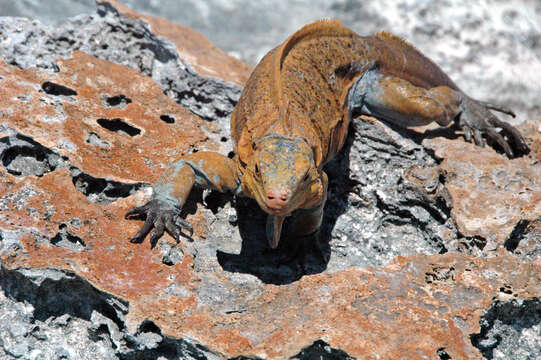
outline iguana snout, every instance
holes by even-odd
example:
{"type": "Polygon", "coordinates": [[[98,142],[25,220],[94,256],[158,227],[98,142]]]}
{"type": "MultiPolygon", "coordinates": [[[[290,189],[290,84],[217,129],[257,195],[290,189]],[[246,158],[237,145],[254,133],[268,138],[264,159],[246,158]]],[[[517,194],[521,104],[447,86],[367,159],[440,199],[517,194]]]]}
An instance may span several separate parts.
{"type": "Polygon", "coordinates": [[[289,204],[289,201],[291,196],[291,192],[285,189],[281,189],[271,188],[266,191],[266,203],[269,208],[270,209],[278,212],[289,204]]]}

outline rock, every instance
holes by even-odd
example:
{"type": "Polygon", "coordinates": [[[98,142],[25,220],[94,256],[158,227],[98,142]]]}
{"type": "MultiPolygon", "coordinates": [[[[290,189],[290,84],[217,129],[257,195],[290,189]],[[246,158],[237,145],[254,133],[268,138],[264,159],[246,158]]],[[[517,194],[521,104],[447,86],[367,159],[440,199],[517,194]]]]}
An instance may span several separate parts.
{"type": "MultiPolygon", "coordinates": [[[[533,356],[538,352],[541,345],[541,339],[539,335],[541,332],[541,306],[539,298],[525,300],[521,299],[514,299],[506,301],[496,301],[481,319],[481,332],[472,336],[472,342],[476,347],[480,349],[485,358],[494,359],[527,358],[533,356]]],[[[512,293],[512,289],[506,288],[499,291],[512,293]]]]}
{"type": "Polygon", "coordinates": [[[253,67],[233,57],[229,56],[222,50],[218,48],[202,35],[196,31],[189,27],[172,23],[162,18],[137,13],[126,6],[115,0],[104,0],[100,3],[110,3],[124,16],[128,16],[136,19],[141,18],[147,23],[154,34],[164,37],[173,42],[177,49],[179,58],[190,64],[198,74],[207,77],[214,77],[231,82],[242,87],[247,80],[253,67]]]}
{"type": "Polygon", "coordinates": [[[527,156],[511,160],[489,148],[480,149],[459,139],[450,140],[439,137],[426,139],[423,144],[434,151],[436,157],[442,159],[440,167],[445,179],[445,186],[449,193],[452,206],[451,214],[455,219],[460,233],[466,237],[477,238],[487,250],[492,250],[503,244],[520,220],[535,220],[541,211],[541,165],[539,161],[541,134],[535,130],[535,125],[540,124],[541,118],[523,123],[519,128],[532,145],[532,152],[527,156]]]}
{"type": "MultiPolygon", "coordinates": [[[[214,120],[223,128],[228,128],[229,124],[228,117],[241,93],[241,88],[236,84],[213,77],[200,76],[187,61],[193,59],[195,54],[184,59],[178,56],[177,46],[170,41],[151,32],[150,27],[146,22],[132,15],[123,15],[107,1],[98,4],[97,14],[78,17],[53,27],[22,18],[0,20],[0,32],[10,35],[0,46],[0,55],[4,62],[24,68],[34,67],[43,68],[51,74],[58,72],[57,57],[70,57],[74,51],[79,50],[106,60],[131,67],[146,75],[150,76],[161,86],[163,91],[196,114],[208,120],[214,120]]],[[[195,69],[205,69],[204,74],[211,73],[218,77],[225,73],[224,77],[235,80],[240,85],[247,77],[250,69],[247,65],[239,66],[234,76],[229,74],[228,67],[221,68],[220,62],[235,65],[235,60],[212,47],[205,39],[202,44],[210,58],[195,69]]],[[[188,45],[183,48],[184,54],[194,49],[194,38],[191,43],[176,39],[178,46],[188,45]]],[[[160,24],[159,19],[153,19],[152,24],[164,33],[166,26],[160,24]]],[[[202,39],[201,35],[191,31],[187,34],[202,39]]],[[[59,106],[57,117],[62,116],[61,110],[59,106]]],[[[107,94],[113,97],[120,94],[107,94]]],[[[127,131],[137,131],[135,128],[127,131]]]]}
{"type": "Polygon", "coordinates": [[[331,180],[321,239],[310,246],[321,248],[331,256],[328,262],[309,249],[305,252],[307,266],[282,261],[288,245],[274,253],[265,248],[264,215],[253,201],[206,192],[192,196],[182,215],[195,226],[193,239],[183,238],[178,244],[167,234],[155,246],[127,242],[142,223],[123,219],[127,210],[149,198],[149,186],[170,162],[188,152],[206,149],[227,153],[232,150],[226,123],[248,66],[237,63],[204,41],[204,53],[192,49],[200,35],[180,29],[176,40],[166,40],[167,22],[146,16],[141,17],[118,4],[102,2],[97,14],[75,18],[53,28],[28,20],[1,18],[0,63],[0,178],[0,309],[6,321],[0,321],[0,358],[94,358],[272,359],[429,358],[450,359],[516,356],[526,359],[529,354],[541,352],[539,305],[541,277],[539,218],[541,138],[538,119],[527,122],[520,127],[533,151],[526,157],[509,160],[491,148],[475,148],[448,130],[398,130],[366,116],[353,121],[345,149],[326,167],[331,180]],[[186,88],[189,100],[178,95],[186,88]]]}

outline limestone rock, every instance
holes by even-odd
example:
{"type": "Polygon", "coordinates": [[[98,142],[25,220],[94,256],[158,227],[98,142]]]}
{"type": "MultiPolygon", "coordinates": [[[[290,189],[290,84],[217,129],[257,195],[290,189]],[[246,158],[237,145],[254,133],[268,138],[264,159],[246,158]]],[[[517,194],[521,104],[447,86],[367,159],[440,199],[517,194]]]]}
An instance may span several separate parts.
{"type": "Polygon", "coordinates": [[[211,193],[195,194],[182,214],[194,225],[194,237],[178,244],[166,234],[155,248],[127,242],[142,222],[124,220],[125,211],[148,198],[149,187],[166,165],[183,154],[202,149],[231,152],[227,120],[249,69],[203,41],[207,50],[200,52],[192,46],[200,36],[177,26],[178,38],[166,40],[168,25],[162,20],[139,16],[118,4],[103,3],[95,15],[75,18],[53,28],[31,21],[5,18],[0,20],[0,117],[0,309],[4,317],[0,324],[0,358],[94,358],[273,359],[427,358],[436,359],[526,358],[541,349],[540,322],[541,262],[539,243],[541,157],[540,120],[531,120],[520,127],[533,151],[526,157],[509,160],[491,148],[480,149],[464,142],[449,129],[420,131],[394,129],[369,117],[355,119],[344,150],[326,167],[331,180],[322,236],[317,246],[331,254],[328,263],[307,250],[307,267],[284,261],[280,253],[266,250],[264,215],[254,202],[211,193]]]}

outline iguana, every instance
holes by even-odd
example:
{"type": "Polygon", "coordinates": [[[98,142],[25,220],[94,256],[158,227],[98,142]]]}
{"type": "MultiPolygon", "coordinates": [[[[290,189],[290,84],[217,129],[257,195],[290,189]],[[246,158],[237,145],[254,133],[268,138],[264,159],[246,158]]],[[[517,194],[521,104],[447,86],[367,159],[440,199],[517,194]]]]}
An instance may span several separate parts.
{"type": "Polygon", "coordinates": [[[224,191],[253,198],[268,215],[267,236],[270,248],[278,247],[284,219],[300,208],[292,223],[292,236],[306,236],[316,232],[321,225],[328,180],[323,167],[343,146],[352,112],[356,111],[404,127],[424,125],[435,122],[444,127],[453,121],[462,129],[466,140],[484,147],[483,135],[499,145],[509,157],[529,152],[528,146],[518,131],[488,111],[494,110],[514,116],[513,112],[502,107],[470,98],[434,63],[401,38],[385,31],[364,38],[335,20],[321,20],[304,27],[268,53],[254,69],[232,114],[231,129],[235,155],[232,159],[214,152],[199,152],[186,155],[169,165],[154,186],[151,200],[143,206],[131,209],[126,215],[147,217],[140,231],[129,241],[140,243],[154,227],[149,240],[153,247],[166,230],[178,241],[183,227],[193,232],[189,223],[178,216],[193,186],[224,191]]]}

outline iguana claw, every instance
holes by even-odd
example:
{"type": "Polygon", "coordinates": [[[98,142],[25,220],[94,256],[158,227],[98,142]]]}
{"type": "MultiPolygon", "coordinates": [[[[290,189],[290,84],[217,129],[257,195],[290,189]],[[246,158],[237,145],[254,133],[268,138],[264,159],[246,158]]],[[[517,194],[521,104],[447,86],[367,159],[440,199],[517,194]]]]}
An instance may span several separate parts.
{"type": "Polygon", "coordinates": [[[529,153],[529,148],[525,141],[517,129],[511,125],[500,120],[488,110],[495,110],[509,115],[514,117],[515,115],[512,111],[506,108],[488,103],[478,101],[468,98],[464,98],[461,103],[461,112],[457,119],[458,126],[463,130],[465,140],[469,142],[474,141],[477,146],[485,147],[485,141],[482,136],[484,133],[485,137],[498,144],[504,151],[509,158],[529,153]],[[501,128],[501,133],[495,129],[501,128]]]}
{"type": "Polygon", "coordinates": [[[134,217],[146,217],[144,224],[136,235],[129,240],[131,243],[139,243],[143,242],[148,233],[154,228],[150,235],[150,239],[151,247],[154,248],[158,240],[163,234],[166,231],[179,243],[182,228],[188,229],[190,238],[193,234],[193,229],[190,223],[180,218],[177,210],[168,208],[168,207],[158,200],[154,199],[148,202],[144,205],[139,207],[134,207],[125,214],[125,218],[128,219],[134,217]]]}

